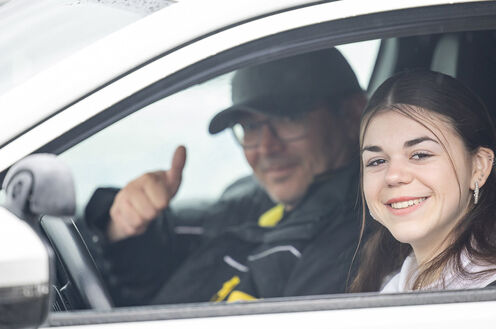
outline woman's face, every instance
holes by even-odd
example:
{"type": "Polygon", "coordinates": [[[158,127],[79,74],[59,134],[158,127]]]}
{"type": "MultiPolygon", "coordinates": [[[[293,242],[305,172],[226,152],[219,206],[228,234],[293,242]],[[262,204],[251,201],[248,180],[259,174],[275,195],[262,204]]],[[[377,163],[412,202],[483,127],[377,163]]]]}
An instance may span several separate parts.
{"type": "Polygon", "coordinates": [[[363,138],[362,156],[363,164],[363,185],[366,202],[373,217],[387,228],[398,241],[410,244],[413,248],[418,261],[433,256],[460,218],[466,212],[471,197],[470,182],[472,178],[472,157],[466,149],[461,139],[451,126],[434,114],[429,115],[429,121],[423,120],[428,129],[416,121],[402,114],[392,111],[378,112],[371,120],[363,138]]]}

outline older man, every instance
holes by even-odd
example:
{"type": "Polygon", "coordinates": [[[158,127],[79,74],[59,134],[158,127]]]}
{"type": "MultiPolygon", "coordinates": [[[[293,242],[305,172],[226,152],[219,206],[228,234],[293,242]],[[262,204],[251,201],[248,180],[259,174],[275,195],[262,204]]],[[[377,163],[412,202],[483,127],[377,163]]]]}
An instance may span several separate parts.
{"type": "Polygon", "coordinates": [[[227,128],[232,129],[254,174],[232,184],[214,204],[185,209],[174,209],[168,205],[179,188],[186,155],[184,146],[176,149],[170,170],[147,173],[130,182],[121,190],[99,189],[87,205],[86,217],[91,227],[102,236],[99,263],[116,304],[124,305],[214,301],[233,301],[275,297],[335,293],[344,292],[348,273],[359,230],[359,222],[356,209],[358,160],[354,156],[357,149],[358,125],[365,98],[349,65],[336,49],[326,49],[242,69],[236,72],[232,81],[233,106],[220,112],[211,121],[209,130],[213,135],[227,128]]]}

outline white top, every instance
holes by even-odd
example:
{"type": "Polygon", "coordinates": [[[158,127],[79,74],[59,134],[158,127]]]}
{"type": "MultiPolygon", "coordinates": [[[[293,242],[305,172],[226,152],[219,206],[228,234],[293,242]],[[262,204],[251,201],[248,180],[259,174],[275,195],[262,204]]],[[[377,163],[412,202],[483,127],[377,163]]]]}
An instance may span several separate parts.
{"type": "MultiPolygon", "coordinates": [[[[422,290],[447,290],[466,289],[483,288],[496,280],[496,272],[487,274],[477,278],[465,278],[455,274],[451,269],[446,269],[444,276],[444,280],[441,279],[422,290]]],[[[418,265],[414,254],[412,252],[405,260],[400,271],[393,276],[384,286],[380,293],[386,293],[407,292],[412,291],[411,287],[418,273],[418,265]]],[[[462,253],[462,265],[471,273],[475,273],[489,269],[496,269],[496,264],[476,264],[468,259],[465,253],[462,253]]]]}

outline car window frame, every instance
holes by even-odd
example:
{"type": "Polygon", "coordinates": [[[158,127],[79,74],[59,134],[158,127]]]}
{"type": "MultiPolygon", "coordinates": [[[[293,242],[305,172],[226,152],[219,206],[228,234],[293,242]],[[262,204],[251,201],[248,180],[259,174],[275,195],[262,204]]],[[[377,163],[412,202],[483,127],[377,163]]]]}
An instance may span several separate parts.
{"type": "MultiPolygon", "coordinates": [[[[281,298],[275,298],[239,303],[192,303],[184,304],[124,307],[116,308],[111,311],[81,311],[50,313],[47,324],[52,327],[80,325],[93,325],[144,322],[162,321],[215,318],[219,317],[234,318],[241,316],[260,316],[261,323],[272,315],[286,314],[291,313],[313,314],[327,311],[330,320],[334,317],[341,318],[349,311],[356,316],[359,311],[365,309],[369,310],[374,309],[381,313],[406,308],[412,310],[419,306],[426,307],[422,310],[418,309],[419,313],[430,313],[433,309],[438,311],[441,319],[449,314],[450,310],[439,310],[438,306],[450,305],[467,309],[467,305],[480,305],[480,311],[491,311],[496,305],[496,288],[491,288],[468,290],[429,291],[392,294],[366,293],[346,294],[281,298]]],[[[365,319],[364,324],[368,321],[377,320],[379,319],[365,319]]],[[[448,317],[441,321],[449,322],[448,317]]],[[[288,329],[294,327],[288,325],[288,329]]],[[[350,323],[354,322],[350,318],[350,323]]]]}
{"type": "MultiPolygon", "coordinates": [[[[49,152],[58,154],[83,139],[93,134],[114,122],[155,101],[188,87],[245,65],[258,63],[303,52],[345,43],[362,41],[376,38],[397,37],[411,35],[412,28],[416,31],[415,35],[496,28],[496,3],[483,4],[476,2],[477,8],[468,3],[454,7],[446,5],[436,7],[407,9],[396,12],[380,13],[321,23],[291,31],[284,32],[238,46],[194,64],[160,80],[124,99],[88,120],[73,128],[56,139],[36,150],[36,152],[49,152]]],[[[155,306],[116,309],[111,312],[70,312],[70,314],[51,314],[48,322],[50,326],[109,323],[133,321],[146,321],[234,315],[270,314],[277,313],[370,308],[486,301],[496,301],[496,289],[489,288],[478,290],[434,292],[419,292],[406,294],[382,295],[375,293],[310,297],[296,297],[288,299],[274,299],[245,304],[195,304],[155,306]]]]}

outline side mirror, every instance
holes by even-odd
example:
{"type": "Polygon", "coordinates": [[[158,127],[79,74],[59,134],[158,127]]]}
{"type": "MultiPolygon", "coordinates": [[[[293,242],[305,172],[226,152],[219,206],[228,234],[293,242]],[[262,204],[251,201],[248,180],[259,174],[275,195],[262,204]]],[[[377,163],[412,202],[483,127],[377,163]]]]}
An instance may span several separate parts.
{"type": "Polygon", "coordinates": [[[46,319],[50,305],[50,289],[49,280],[50,268],[49,251],[33,229],[26,223],[4,208],[0,207],[0,328],[30,328],[40,326],[46,319]]]}
{"type": "Polygon", "coordinates": [[[75,196],[73,180],[69,169],[55,155],[47,154],[35,154],[21,160],[10,168],[5,177],[2,188],[5,194],[4,202],[0,208],[0,328],[25,328],[38,327],[46,320],[51,304],[51,283],[53,271],[52,266],[52,251],[49,245],[39,233],[39,220],[43,215],[64,216],[74,215],[75,209],[75,196]]]}
{"type": "Polygon", "coordinates": [[[5,192],[5,199],[4,206],[9,210],[20,218],[27,220],[33,225],[39,215],[64,216],[74,215],[76,206],[74,185],[70,169],[54,155],[50,154],[33,154],[21,160],[10,168],[5,177],[2,188],[5,192]]]}

